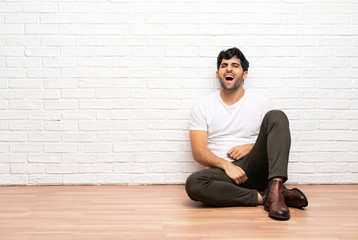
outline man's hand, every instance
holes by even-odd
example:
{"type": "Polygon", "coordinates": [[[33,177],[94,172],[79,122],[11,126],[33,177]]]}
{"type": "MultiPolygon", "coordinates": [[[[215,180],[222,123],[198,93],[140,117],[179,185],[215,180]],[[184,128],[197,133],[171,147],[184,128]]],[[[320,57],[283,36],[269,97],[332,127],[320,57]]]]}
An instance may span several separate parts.
{"type": "Polygon", "coordinates": [[[235,160],[238,160],[242,158],[248,154],[251,150],[253,148],[254,144],[245,144],[247,145],[242,145],[236,146],[232,148],[227,152],[227,156],[235,160]]]}
{"type": "Polygon", "coordinates": [[[247,174],[239,167],[229,162],[228,161],[224,168],[225,173],[237,184],[243,184],[249,178],[245,175],[247,174]]]}

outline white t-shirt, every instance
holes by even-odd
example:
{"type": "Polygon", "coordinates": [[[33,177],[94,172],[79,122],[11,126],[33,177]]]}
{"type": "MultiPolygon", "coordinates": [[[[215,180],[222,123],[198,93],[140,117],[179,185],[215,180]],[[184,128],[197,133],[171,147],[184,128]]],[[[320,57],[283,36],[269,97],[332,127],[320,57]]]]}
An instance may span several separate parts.
{"type": "Polygon", "coordinates": [[[238,102],[233,105],[229,106],[224,103],[220,96],[220,91],[217,91],[209,95],[194,105],[191,113],[190,122],[190,130],[198,130],[207,131],[208,135],[208,141],[207,148],[219,157],[229,161],[234,161],[227,156],[227,152],[234,146],[248,144],[254,144],[257,138],[264,115],[269,111],[273,109],[273,105],[267,98],[245,90],[245,94],[238,102]]]}

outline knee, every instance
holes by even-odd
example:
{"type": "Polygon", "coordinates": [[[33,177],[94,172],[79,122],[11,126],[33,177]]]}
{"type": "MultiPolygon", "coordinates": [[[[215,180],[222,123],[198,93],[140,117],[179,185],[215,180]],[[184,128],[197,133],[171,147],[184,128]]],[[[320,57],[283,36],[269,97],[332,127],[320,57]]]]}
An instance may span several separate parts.
{"type": "Polygon", "coordinates": [[[188,177],[186,181],[185,188],[187,195],[193,200],[197,200],[196,197],[198,195],[200,187],[200,182],[198,172],[195,172],[188,177]]]}
{"type": "Polygon", "coordinates": [[[279,124],[288,127],[289,123],[288,119],[286,115],[283,111],[279,110],[272,110],[268,112],[267,112],[265,116],[266,121],[267,121],[272,124],[279,124]]]}

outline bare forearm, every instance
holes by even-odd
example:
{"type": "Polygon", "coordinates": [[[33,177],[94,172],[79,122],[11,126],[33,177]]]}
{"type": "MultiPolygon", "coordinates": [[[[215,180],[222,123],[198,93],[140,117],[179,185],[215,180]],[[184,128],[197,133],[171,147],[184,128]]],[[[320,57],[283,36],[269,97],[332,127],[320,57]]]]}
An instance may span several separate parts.
{"type": "Polygon", "coordinates": [[[225,170],[226,166],[231,163],[217,156],[207,149],[202,149],[198,151],[193,151],[193,156],[196,161],[201,164],[207,167],[213,167],[220,168],[224,170],[225,170]]]}

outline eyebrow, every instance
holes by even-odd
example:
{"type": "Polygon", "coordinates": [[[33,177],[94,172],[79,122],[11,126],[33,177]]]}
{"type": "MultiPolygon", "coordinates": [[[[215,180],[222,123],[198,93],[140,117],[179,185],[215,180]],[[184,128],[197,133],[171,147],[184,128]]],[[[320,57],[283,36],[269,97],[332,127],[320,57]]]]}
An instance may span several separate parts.
{"type": "MultiPolygon", "coordinates": [[[[231,63],[232,65],[236,65],[240,66],[240,64],[238,63],[231,63]]],[[[228,63],[221,63],[220,66],[224,65],[228,65],[228,63]]]]}

